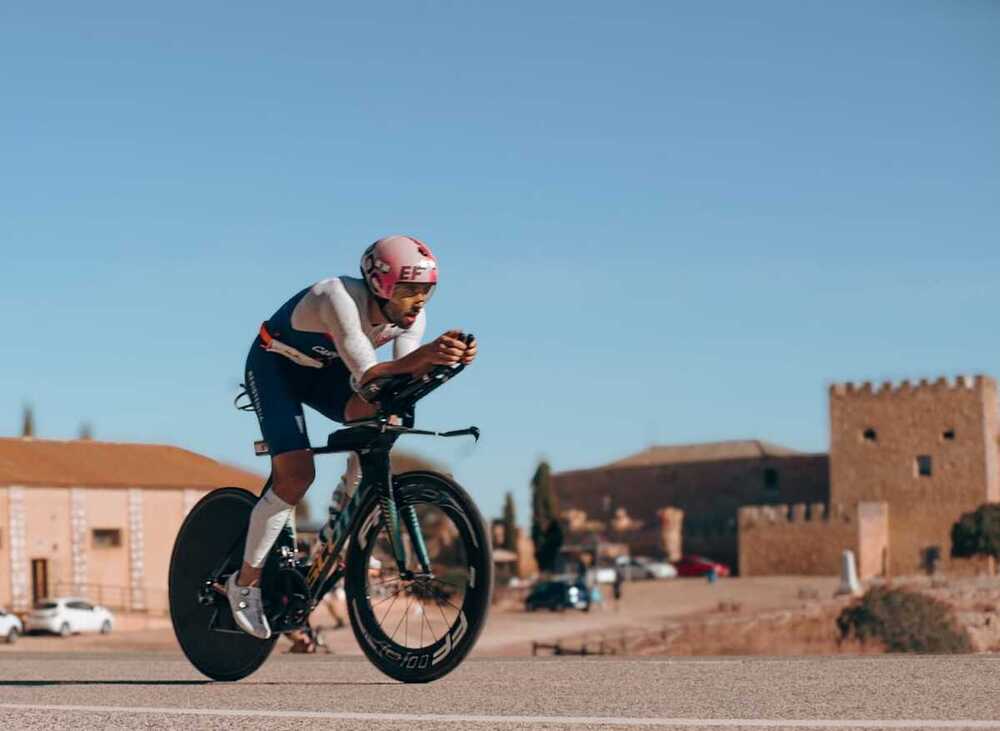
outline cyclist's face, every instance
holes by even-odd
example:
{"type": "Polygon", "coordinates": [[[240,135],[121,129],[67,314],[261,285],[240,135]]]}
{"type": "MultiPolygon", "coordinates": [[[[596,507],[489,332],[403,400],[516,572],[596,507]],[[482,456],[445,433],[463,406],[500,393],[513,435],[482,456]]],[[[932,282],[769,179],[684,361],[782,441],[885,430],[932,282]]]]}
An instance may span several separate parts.
{"type": "Polygon", "coordinates": [[[434,289],[434,285],[425,283],[400,283],[395,286],[392,298],[387,302],[386,313],[393,323],[404,328],[408,328],[413,325],[417,317],[426,304],[434,289]]]}

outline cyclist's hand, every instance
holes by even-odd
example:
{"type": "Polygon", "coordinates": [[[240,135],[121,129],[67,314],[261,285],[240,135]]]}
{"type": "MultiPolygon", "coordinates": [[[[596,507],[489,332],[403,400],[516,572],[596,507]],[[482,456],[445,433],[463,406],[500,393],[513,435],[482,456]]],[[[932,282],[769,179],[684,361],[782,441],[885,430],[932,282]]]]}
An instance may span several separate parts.
{"type": "Polygon", "coordinates": [[[443,334],[420,349],[424,351],[422,355],[423,365],[429,368],[438,365],[453,365],[459,363],[466,352],[467,348],[460,331],[452,330],[443,334]]]}
{"type": "Polygon", "coordinates": [[[466,349],[461,359],[461,362],[466,365],[472,363],[477,354],[477,340],[473,339],[471,343],[466,345],[466,349]]]}

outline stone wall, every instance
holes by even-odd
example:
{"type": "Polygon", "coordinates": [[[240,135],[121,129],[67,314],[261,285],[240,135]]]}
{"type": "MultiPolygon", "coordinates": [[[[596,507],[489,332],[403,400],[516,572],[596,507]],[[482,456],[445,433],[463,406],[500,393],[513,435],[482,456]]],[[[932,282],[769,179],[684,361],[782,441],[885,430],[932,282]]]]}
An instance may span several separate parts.
{"type": "Polygon", "coordinates": [[[737,512],[742,506],[806,502],[825,502],[829,500],[828,460],[826,455],[795,455],[656,465],[652,466],[607,468],[554,473],[552,483],[562,506],[567,510],[582,511],[578,519],[610,526],[619,510],[623,509],[631,519],[643,524],[644,528],[630,533],[608,533],[609,540],[627,540],[633,553],[648,553],[658,540],[657,511],[667,505],[683,511],[683,550],[687,553],[698,553],[726,563],[736,569],[738,559],[737,512]]]}
{"type": "Polygon", "coordinates": [[[881,574],[888,533],[888,506],[883,503],[863,503],[856,506],[828,505],[817,503],[743,508],[740,512],[739,537],[740,574],[744,576],[785,574],[792,575],[835,575],[840,572],[842,552],[851,549],[857,558],[861,579],[881,574]]]}

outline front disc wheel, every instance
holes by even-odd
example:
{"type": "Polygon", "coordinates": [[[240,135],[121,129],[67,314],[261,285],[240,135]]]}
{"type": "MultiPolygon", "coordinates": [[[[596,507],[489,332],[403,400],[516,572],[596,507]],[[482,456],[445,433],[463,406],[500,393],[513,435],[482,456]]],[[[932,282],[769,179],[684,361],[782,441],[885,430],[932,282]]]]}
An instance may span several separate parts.
{"type": "Polygon", "coordinates": [[[383,673],[403,682],[414,683],[434,681],[457,667],[472,649],[486,621],[492,590],[492,550],[482,518],[472,499],[457,483],[437,473],[417,472],[395,476],[393,486],[400,515],[400,536],[406,557],[405,570],[400,573],[378,499],[375,493],[362,506],[363,519],[352,536],[347,562],[346,591],[351,624],[363,652],[383,673]],[[421,566],[413,532],[407,528],[405,513],[412,508],[431,565],[421,566]]]}

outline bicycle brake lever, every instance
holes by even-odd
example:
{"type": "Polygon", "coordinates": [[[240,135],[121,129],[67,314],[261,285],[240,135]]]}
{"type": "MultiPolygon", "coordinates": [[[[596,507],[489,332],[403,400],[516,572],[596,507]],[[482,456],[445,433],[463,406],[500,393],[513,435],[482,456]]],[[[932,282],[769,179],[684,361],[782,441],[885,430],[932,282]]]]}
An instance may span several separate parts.
{"type": "Polygon", "coordinates": [[[439,433],[438,435],[444,437],[452,437],[468,435],[473,436],[475,441],[478,443],[480,436],[480,432],[479,428],[475,426],[472,426],[468,428],[439,433]]]}

